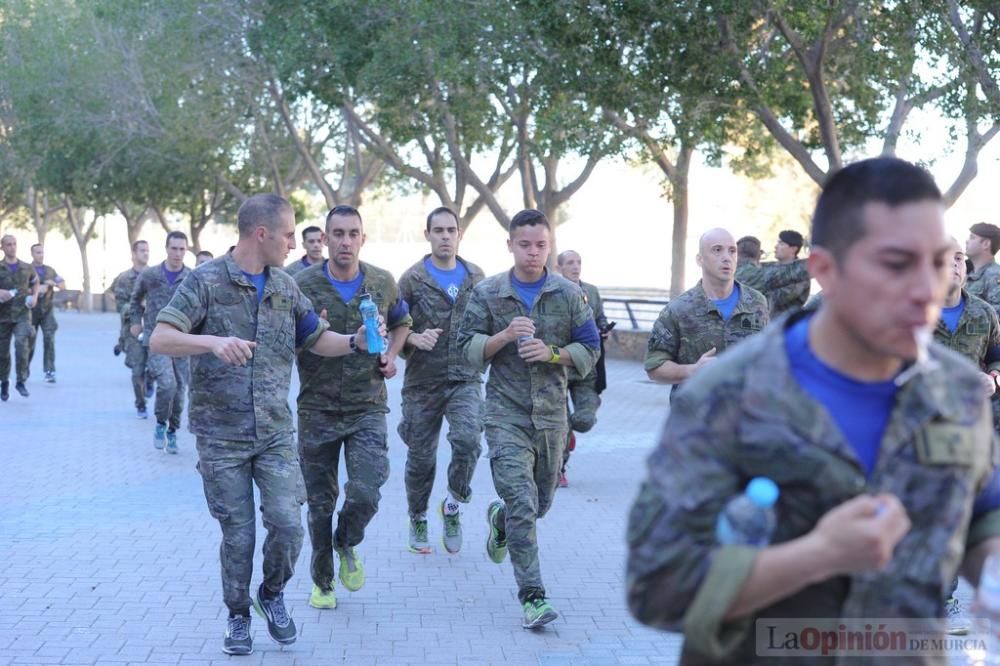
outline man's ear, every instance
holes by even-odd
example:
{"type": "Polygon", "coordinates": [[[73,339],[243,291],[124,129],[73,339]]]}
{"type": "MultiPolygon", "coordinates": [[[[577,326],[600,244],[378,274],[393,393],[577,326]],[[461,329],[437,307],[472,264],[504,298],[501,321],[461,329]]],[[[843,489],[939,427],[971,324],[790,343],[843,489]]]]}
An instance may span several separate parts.
{"type": "Polygon", "coordinates": [[[825,248],[813,246],[806,260],[807,269],[811,277],[819,283],[824,293],[828,295],[835,293],[837,280],[839,273],[837,261],[831,252],[825,248]]]}

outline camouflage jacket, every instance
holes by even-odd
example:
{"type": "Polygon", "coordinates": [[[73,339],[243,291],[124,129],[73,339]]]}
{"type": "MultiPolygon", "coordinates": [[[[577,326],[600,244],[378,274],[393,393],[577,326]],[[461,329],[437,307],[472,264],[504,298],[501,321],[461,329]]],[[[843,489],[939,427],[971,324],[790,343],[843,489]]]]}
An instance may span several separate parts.
{"type": "Polygon", "coordinates": [[[740,259],[735,276],[737,281],[763,293],[769,303],[770,315],[773,317],[795,307],[802,307],[808,299],[811,282],[804,259],[785,264],[774,262],[756,263],[740,259]]]}
{"type": "Polygon", "coordinates": [[[0,289],[9,290],[16,289],[18,293],[14,298],[0,304],[0,323],[12,323],[28,317],[29,309],[26,304],[26,297],[30,295],[32,290],[37,282],[37,276],[31,264],[18,260],[16,271],[11,271],[4,259],[0,256],[0,289]]]}
{"type": "Polygon", "coordinates": [[[538,429],[563,429],[567,427],[567,366],[548,363],[525,363],[517,353],[516,343],[507,344],[488,360],[483,357],[488,338],[506,329],[516,316],[530,317],[535,325],[535,336],[550,345],[561,347],[572,359],[574,368],[582,376],[587,376],[599,357],[599,350],[571,340],[573,329],[587,324],[594,316],[584,301],[581,290],[572,282],[550,272],[529,313],[511,283],[512,270],[484,279],[474,289],[465,311],[459,333],[459,342],[467,360],[479,371],[491,366],[486,388],[485,425],[509,424],[538,429]]]}
{"type": "MultiPolygon", "coordinates": [[[[718,354],[745,338],[763,329],[769,321],[767,303],[763,295],[754,289],[738,282],[741,292],[737,305],[728,321],[724,320],[716,305],[706,296],[700,280],[696,286],[669,302],[658,317],[648,340],[644,366],[647,371],[652,371],[668,361],[680,364],[692,364],[697,362],[703,354],[714,348],[718,354]]],[[[671,393],[671,399],[677,391],[676,386],[671,393]]]]}
{"type": "Polygon", "coordinates": [[[284,266],[283,269],[289,275],[294,275],[313,265],[308,262],[307,255],[303,255],[302,257],[284,266]]]}
{"type": "Polygon", "coordinates": [[[982,370],[987,371],[996,370],[1000,371],[1000,360],[986,365],[987,354],[992,349],[1000,347],[1000,321],[992,307],[981,299],[971,295],[963,288],[962,295],[966,303],[955,332],[951,332],[942,319],[938,321],[933,337],[943,345],[961,354],[982,370]]]}
{"type": "MultiPolygon", "coordinates": [[[[40,320],[43,316],[52,310],[54,301],[54,287],[49,286],[44,294],[39,293],[38,302],[36,305],[34,315],[36,320],[40,320]]],[[[48,281],[52,281],[57,283],[62,281],[53,267],[46,265],[37,266],[31,263],[32,267],[39,279],[40,284],[48,281]]]]}
{"type": "Polygon", "coordinates": [[[985,301],[989,304],[1000,314],[1000,265],[994,260],[970,273],[967,278],[966,289],[968,293],[985,301]]]}
{"type": "Polygon", "coordinates": [[[132,267],[121,273],[115,278],[111,286],[115,299],[116,309],[121,316],[124,322],[128,321],[131,304],[131,296],[135,282],[142,271],[136,269],[132,267]]]}
{"type": "MultiPolygon", "coordinates": [[[[800,387],[790,372],[783,329],[805,314],[792,314],[695,375],[677,397],[629,517],[627,587],[630,609],[641,622],[687,634],[681,663],[773,663],[755,657],[753,625],[756,618],[941,618],[965,548],[1000,532],[1000,511],[987,512],[970,525],[974,500],[999,459],[993,443],[991,414],[979,379],[963,358],[935,343],[929,352],[938,365],[907,382],[899,391],[874,470],[867,480],[861,462],[826,410],[800,387]],[[714,528],[719,511],[756,476],[770,477],[780,487],[777,528],[771,543],[781,543],[807,534],[827,511],[858,494],[888,492],[900,498],[914,526],[896,547],[894,558],[884,570],[832,578],[810,586],[747,617],[725,623],[721,619],[749,575],[757,550],[750,547],[715,544],[714,528]]],[[[782,658],[781,663],[814,663],[782,658]]]]}
{"type": "MultiPolygon", "coordinates": [[[[202,265],[180,284],[167,306],[160,310],[157,321],[171,325],[186,333],[239,337],[256,343],[252,359],[246,366],[228,365],[210,353],[193,357],[189,414],[190,430],[196,435],[236,441],[262,440],[293,429],[288,400],[292,365],[296,354],[296,327],[313,310],[310,302],[300,291],[292,278],[280,270],[268,268],[262,299],[258,305],[256,289],[228,253],[202,265]]],[[[328,326],[318,319],[318,326],[301,344],[300,350],[310,348],[328,326]]]]}
{"type": "Polygon", "coordinates": [[[166,262],[150,267],[143,270],[135,282],[130,299],[129,320],[131,325],[143,325],[143,345],[148,346],[149,339],[161,309],[166,306],[181,283],[192,273],[188,266],[183,267],[177,279],[172,285],[167,281],[165,273],[166,262]]]}
{"type": "Polygon", "coordinates": [[[607,326],[608,322],[607,318],[604,312],[602,300],[598,289],[594,285],[581,281],[578,285],[583,292],[585,302],[590,306],[594,316],[594,320],[599,330],[603,330],[607,326]]]}
{"type": "MultiPolygon", "coordinates": [[[[978,377],[963,358],[935,343],[929,353],[939,364],[901,386],[870,478],[828,412],[801,388],[790,372],[783,329],[804,314],[784,318],[695,375],[678,394],[658,445],[648,461],[648,475],[630,512],[628,527],[627,596],[632,613],[645,624],[686,633],[681,663],[752,664],[756,663],[815,664],[815,658],[769,660],[755,656],[754,620],[762,618],[941,618],[965,549],[990,536],[1000,535],[1000,511],[987,512],[970,524],[973,502],[999,459],[992,438],[991,414],[978,377]],[[722,618],[750,573],[758,549],[743,546],[715,544],[715,520],[727,501],[742,492],[751,477],[769,476],[780,488],[774,544],[808,534],[827,511],[860,493],[888,492],[901,499],[913,527],[896,547],[894,558],[884,570],[836,577],[812,585],[749,616],[724,623],[722,618]]],[[[850,663],[881,663],[877,659],[850,663]]]]}
{"type": "Polygon", "coordinates": [[[434,348],[429,352],[410,347],[405,350],[406,364],[404,385],[409,387],[425,384],[439,384],[455,381],[481,381],[481,372],[466,361],[458,344],[459,325],[474,286],[486,277],[478,266],[459,257],[458,261],[465,267],[467,274],[454,301],[441,288],[424,266],[429,254],[405,271],[399,281],[400,296],[409,304],[413,330],[419,333],[430,328],[436,328],[442,331],[434,348]]]}
{"type": "MultiPolygon", "coordinates": [[[[300,387],[297,403],[300,412],[304,410],[349,414],[364,412],[388,412],[385,380],[379,369],[379,356],[366,353],[359,353],[335,358],[323,357],[310,353],[301,353],[297,359],[300,387]]],[[[350,302],[344,303],[338,291],[329,281],[325,261],[297,273],[294,278],[304,295],[309,298],[317,312],[327,311],[327,320],[332,331],[344,334],[354,333],[363,323],[359,308],[363,295],[370,294],[378,307],[379,314],[388,319],[388,314],[401,300],[394,277],[386,270],[361,262],[360,269],[364,274],[361,286],[350,302]]],[[[412,321],[407,314],[402,320],[392,323],[391,329],[410,325],[412,321]]]]}

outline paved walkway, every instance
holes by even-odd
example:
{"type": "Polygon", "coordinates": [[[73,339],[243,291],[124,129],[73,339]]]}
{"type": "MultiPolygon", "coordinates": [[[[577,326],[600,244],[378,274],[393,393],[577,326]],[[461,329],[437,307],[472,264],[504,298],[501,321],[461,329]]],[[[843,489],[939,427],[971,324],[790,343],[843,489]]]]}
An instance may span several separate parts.
{"type": "MultiPolygon", "coordinates": [[[[168,456],[152,448],[152,422],[134,419],[128,372],[111,353],[118,325],[115,315],[61,314],[57,343],[58,384],[42,384],[40,347],[26,399],[13,392],[9,402],[0,404],[0,438],[5,456],[0,505],[0,664],[230,664],[674,664],[679,650],[680,637],[643,628],[628,615],[623,598],[624,522],[644,469],[644,459],[666,415],[667,389],[647,382],[638,363],[610,362],[608,389],[595,431],[581,438],[570,467],[570,488],[559,491],[554,509],[538,526],[543,572],[552,602],[563,616],[544,631],[533,634],[520,629],[520,611],[509,561],[497,566],[485,557],[485,506],[494,496],[487,462],[482,459],[474,485],[474,497],[465,517],[466,546],[459,555],[449,557],[439,545],[429,557],[410,554],[406,547],[407,518],[402,475],[406,449],[396,434],[401,378],[390,381],[390,452],[392,473],[384,489],[381,506],[360,549],[369,582],[356,594],[338,588],[339,608],[328,612],[309,608],[308,539],[285,597],[301,632],[298,642],[283,650],[267,637],[264,622],[254,616],[255,654],[229,659],[220,651],[225,616],[218,575],[219,526],[209,517],[196,470],[193,436],[181,433],[179,456],[168,456]]],[[[447,442],[441,449],[434,497],[443,496],[447,442]]],[[[439,540],[441,523],[431,520],[432,538],[439,540]]]]}

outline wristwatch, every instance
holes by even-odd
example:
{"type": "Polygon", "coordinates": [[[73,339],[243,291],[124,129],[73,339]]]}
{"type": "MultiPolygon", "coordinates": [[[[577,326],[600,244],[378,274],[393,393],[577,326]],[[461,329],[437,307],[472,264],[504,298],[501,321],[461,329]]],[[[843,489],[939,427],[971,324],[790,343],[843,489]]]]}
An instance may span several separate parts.
{"type": "Polygon", "coordinates": [[[560,354],[560,350],[558,346],[554,345],[550,345],[549,348],[552,354],[548,362],[551,363],[559,363],[561,358],[560,354]]]}
{"type": "Polygon", "coordinates": [[[349,338],[349,346],[352,352],[360,354],[363,353],[363,350],[359,349],[356,343],[356,334],[352,334],[349,338]]]}

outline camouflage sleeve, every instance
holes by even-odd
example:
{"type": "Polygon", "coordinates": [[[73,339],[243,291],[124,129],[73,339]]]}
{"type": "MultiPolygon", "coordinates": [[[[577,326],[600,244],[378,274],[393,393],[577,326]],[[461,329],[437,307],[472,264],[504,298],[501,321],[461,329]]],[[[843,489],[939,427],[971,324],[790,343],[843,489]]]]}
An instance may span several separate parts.
{"type": "MultiPolygon", "coordinates": [[[[403,301],[400,291],[396,282],[390,275],[387,285],[387,303],[386,312],[390,313],[399,308],[403,301]]],[[[391,323],[387,321],[387,329],[391,330],[402,327],[408,327],[412,328],[413,320],[406,305],[405,311],[405,315],[396,320],[391,323]]]]}
{"type": "Polygon", "coordinates": [[[761,264],[760,269],[762,287],[754,287],[761,291],[770,292],[776,289],[792,286],[803,281],[808,282],[810,277],[806,268],[806,260],[797,260],[788,264],[774,263],[761,264]]]}
{"type": "Polygon", "coordinates": [[[594,296],[590,304],[594,315],[595,322],[599,330],[604,331],[608,324],[608,320],[604,312],[603,303],[599,292],[595,287],[594,296]]]}
{"type": "Polygon", "coordinates": [[[130,297],[129,314],[130,325],[142,325],[142,320],[144,312],[144,302],[146,291],[145,271],[136,278],[130,297]]]}
{"type": "Polygon", "coordinates": [[[652,371],[669,361],[675,361],[678,357],[680,341],[680,334],[677,328],[676,321],[668,305],[662,310],[657,319],[648,340],[644,363],[645,371],[652,371]]]}
{"type": "Polygon", "coordinates": [[[480,372],[485,371],[487,363],[484,357],[486,342],[494,333],[492,329],[492,317],[485,298],[480,289],[475,288],[470,295],[462,320],[457,337],[457,343],[462,350],[467,361],[480,372]]]}
{"type": "MultiPolygon", "coordinates": [[[[575,369],[581,377],[586,377],[594,367],[600,355],[600,346],[592,347],[580,342],[569,342],[564,348],[572,360],[575,369]]],[[[587,325],[592,332],[594,324],[590,322],[595,318],[591,307],[584,302],[582,292],[576,289],[574,293],[569,294],[570,308],[572,326],[574,330],[587,325]]]]}
{"type": "MultiPolygon", "coordinates": [[[[994,358],[993,352],[1000,350],[1000,319],[992,308],[988,308],[990,320],[990,329],[987,344],[987,360],[994,358]]],[[[996,371],[1000,372],[1000,360],[992,360],[987,363],[986,370],[988,372],[996,371]]]]}
{"type": "Polygon", "coordinates": [[[179,285],[167,305],[159,313],[157,317],[157,323],[166,323],[185,333],[195,332],[204,321],[211,292],[209,287],[202,281],[196,272],[192,272],[179,285]]]}
{"type": "Polygon", "coordinates": [[[714,536],[715,521],[725,502],[741,491],[741,477],[731,461],[735,458],[738,406],[731,396],[742,389],[721,380],[706,391],[683,391],[676,396],[659,445],[648,460],[648,475],[630,511],[627,529],[628,551],[626,585],[628,604],[633,615],[642,623],[673,631],[683,631],[695,652],[721,660],[744,639],[752,624],[752,616],[727,622],[722,619],[749,576],[757,550],[742,546],[717,546],[714,536]]]}
{"type": "MultiPolygon", "coordinates": [[[[993,428],[992,405],[987,401],[976,428],[977,435],[986,439],[990,458],[984,477],[977,485],[976,494],[978,495],[987,482],[1000,467],[1000,439],[993,428]]],[[[991,537],[1000,536],[1000,509],[995,509],[974,517],[969,527],[966,538],[966,552],[981,542],[991,537]]]]}
{"type": "Polygon", "coordinates": [[[985,286],[984,290],[980,297],[992,306],[997,314],[1000,315],[1000,278],[993,279],[993,276],[989,275],[984,278],[985,286]]]}
{"type": "Polygon", "coordinates": [[[315,315],[314,308],[310,300],[299,288],[296,281],[295,292],[296,296],[293,302],[293,314],[296,325],[296,338],[299,339],[299,329],[307,323],[312,317],[316,318],[317,324],[314,330],[306,335],[296,350],[297,353],[311,348],[329,327],[329,323],[315,315]]]}

